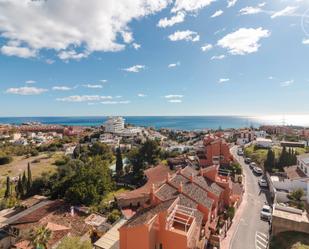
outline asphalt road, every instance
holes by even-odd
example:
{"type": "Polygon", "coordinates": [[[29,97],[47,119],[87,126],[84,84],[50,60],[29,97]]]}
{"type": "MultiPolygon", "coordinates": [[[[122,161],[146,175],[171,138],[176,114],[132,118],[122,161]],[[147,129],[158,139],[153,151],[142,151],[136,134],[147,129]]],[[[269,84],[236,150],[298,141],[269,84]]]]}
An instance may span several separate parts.
{"type": "Polygon", "coordinates": [[[258,184],[258,180],[260,177],[255,176],[249,167],[249,165],[245,164],[243,157],[239,157],[237,154],[237,147],[235,146],[231,151],[233,155],[239,162],[242,166],[245,177],[245,192],[243,201],[245,206],[238,225],[231,241],[230,245],[230,249],[266,249],[267,247],[269,235],[269,226],[268,222],[260,219],[260,212],[263,205],[268,201],[266,196],[267,190],[261,190],[258,184]]]}

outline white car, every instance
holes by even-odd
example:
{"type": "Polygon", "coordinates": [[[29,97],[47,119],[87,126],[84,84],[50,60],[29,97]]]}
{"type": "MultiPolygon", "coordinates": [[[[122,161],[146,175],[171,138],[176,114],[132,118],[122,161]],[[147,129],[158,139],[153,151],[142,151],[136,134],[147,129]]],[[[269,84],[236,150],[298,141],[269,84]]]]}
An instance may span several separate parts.
{"type": "Polygon", "coordinates": [[[255,162],[251,162],[249,165],[250,168],[253,169],[257,166],[255,162]]]}
{"type": "Polygon", "coordinates": [[[258,182],[259,186],[262,187],[268,187],[268,184],[266,180],[264,179],[259,179],[258,182]]]}
{"type": "Polygon", "coordinates": [[[262,175],[263,173],[262,169],[258,167],[255,167],[254,166],[253,171],[256,175],[262,175]]]}
{"type": "Polygon", "coordinates": [[[272,208],[268,205],[263,205],[262,209],[260,213],[260,215],[261,219],[265,220],[270,221],[272,216],[272,208]]]}

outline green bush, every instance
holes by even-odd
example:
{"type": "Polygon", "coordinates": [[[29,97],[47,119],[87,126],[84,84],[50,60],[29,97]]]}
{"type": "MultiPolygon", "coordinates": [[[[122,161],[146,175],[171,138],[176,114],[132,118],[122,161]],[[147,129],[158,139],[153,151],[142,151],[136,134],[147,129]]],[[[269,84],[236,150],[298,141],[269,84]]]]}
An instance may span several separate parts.
{"type": "Polygon", "coordinates": [[[120,218],[121,214],[119,210],[115,209],[108,215],[107,220],[108,222],[112,224],[120,218]]]}
{"type": "Polygon", "coordinates": [[[13,161],[13,158],[9,156],[1,156],[0,159],[0,165],[8,164],[13,161]]]}

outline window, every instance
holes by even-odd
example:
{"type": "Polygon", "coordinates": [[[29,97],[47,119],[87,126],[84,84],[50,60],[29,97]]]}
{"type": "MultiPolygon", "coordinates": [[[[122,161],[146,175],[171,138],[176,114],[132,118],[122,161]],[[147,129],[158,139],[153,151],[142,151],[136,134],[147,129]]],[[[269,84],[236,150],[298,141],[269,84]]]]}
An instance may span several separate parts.
{"type": "Polygon", "coordinates": [[[160,248],[158,249],[163,249],[163,246],[161,242],[160,244],[160,248]]]}

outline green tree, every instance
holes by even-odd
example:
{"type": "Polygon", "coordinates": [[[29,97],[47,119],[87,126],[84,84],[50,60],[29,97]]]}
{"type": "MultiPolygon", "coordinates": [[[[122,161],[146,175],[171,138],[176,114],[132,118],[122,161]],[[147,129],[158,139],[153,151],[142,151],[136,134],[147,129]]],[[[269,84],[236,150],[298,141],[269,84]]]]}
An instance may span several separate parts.
{"type": "Polygon", "coordinates": [[[67,237],[63,239],[57,248],[58,249],[92,249],[92,246],[89,240],[81,240],[81,238],[77,237],[67,237]]]}
{"type": "Polygon", "coordinates": [[[30,192],[32,185],[32,175],[30,165],[30,163],[28,163],[27,170],[27,193],[31,193],[30,192]]]}
{"type": "Polygon", "coordinates": [[[139,149],[135,148],[134,148],[129,152],[128,157],[128,159],[131,165],[132,165],[133,171],[134,173],[138,173],[139,171],[143,171],[145,168],[145,162],[143,156],[141,156],[140,151],[139,149]]]}
{"type": "Polygon", "coordinates": [[[117,174],[120,174],[123,170],[123,161],[121,151],[122,150],[118,147],[116,150],[116,170],[117,174]]]}
{"type": "Polygon", "coordinates": [[[275,156],[274,151],[273,153],[272,149],[268,149],[267,156],[267,157],[264,163],[264,167],[265,171],[270,172],[274,169],[276,165],[275,156]]]}
{"type": "Polygon", "coordinates": [[[39,227],[35,230],[34,231],[32,235],[32,242],[35,247],[35,248],[39,248],[46,249],[47,247],[48,242],[50,239],[52,235],[52,231],[47,228],[43,226],[42,226],[40,227],[39,227]]]}
{"type": "Polygon", "coordinates": [[[289,163],[289,155],[287,151],[285,146],[283,146],[278,162],[278,167],[281,169],[289,164],[288,161],[289,163]]]}
{"type": "Polygon", "coordinates": [[[141,148],[140,149],[140,155],[144,160],[146,162],[151,165],[155,165],[159,162],[158,161],[160,154],[160,149],[159,145],[157,141],[148,139],[145,143],[143,143],[141,148]]]}
{"type": "Polygon", "coordinates": [[[89,149],[89,156],[99,156],[104,160],[111,161],[113,158],[113,154],[111,148],[106,144],[98,142],[95,142],[89,149]]]}
{"type": "Polygon", "coordinates": [[[22,180],[21,178],[23,190],[22,196],[25,196],[27,192],[27,179],[25,171],[23,173],[22,180]]]}
{"type": "Polygon", "coordinates": [[[19,198],[23,196],[24,190],[20,174],[18,180],[16,187],[16,193],[19,198]]]}
{"type": "Polygon", "coordinates": [[[7,175],[6,184],[5,198],[7,198],[11,196],[11,192],[10,177],[8,176],[7,175]]]}
{"type": "Polygon", "coordinates": [[[303,189],[298,189],[294,190],[291,194],[289,194],[288,198],[290,199],[290,203],[300,209],[304,209],[304,201],[302,199],[305,195],[305,193],[303,189]]]}
{"type": "Polygon", "coordinates": [[[60,181],[60,189],[64,190],[64,196],[67,201],[73,204],[80,204],[91,205],[99,202],[101,198],[113,189],[113,186],[111,178],[111,172],[106,161],[102,160],[99,156],[97,156],[87,163],[79,165],[75,170],[75,173],[70,176],[72,177],[64,177],[65,181],[60,181]]]}

